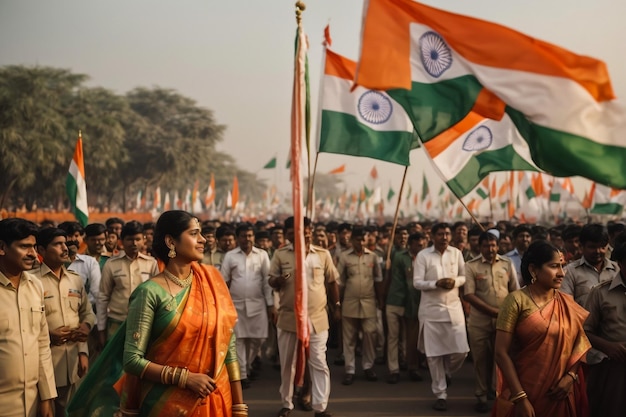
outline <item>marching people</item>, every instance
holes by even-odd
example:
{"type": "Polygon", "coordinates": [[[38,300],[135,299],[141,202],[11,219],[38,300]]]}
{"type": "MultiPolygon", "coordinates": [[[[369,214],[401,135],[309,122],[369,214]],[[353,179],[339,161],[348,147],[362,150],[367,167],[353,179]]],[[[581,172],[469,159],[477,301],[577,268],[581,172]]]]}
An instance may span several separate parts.
{"type": "Polygon", "coordinates": [[[236,228],[238,247],[226,253],[222,262],[221,273],[228,287],[238,315],[238,320],[235,326],[237,353],[239,362],[242,388],[246,389],[250,387],[248,376],[252,369],[252,363],[260,352],[262,344],[268,335],[268,318],[273,318],[275,313],[272,292],[268,282],[270,263],[267,252],[254,246],[255,231],[251,224],[242,224],[236,228]]]}
{"type": "Polygon", "coordinates": [[[37,226],[32,222],[18,218],[11,218],[0,221],[0,318],[0,386],[0,414],[4,417],[54,417],[53,402],[57,396],[54,367],[50,348],[51,342],[45,311],[45,293],[41,281],[29,272],[32,268],[37,255],[36,246],[37,226]]]}
{"type": "Polygon", "coordinates": [[[81,277],[75,272],[66,269],[65,264],[69,261],[68,249],[66,244],[67,236],[66,232],[59,228],[45,228],[37,234],[37,249],[43,260],[42,264],[32,273],[40,279],[44,289],[44,308],[50,334],[52,359],[58,396],[55,401],[55,416],[64,416],[66,407],[75,392],[78,381],[87,373],[89,365],[89,354],[87,339],[95,322],[95,316],[81,277]]]}
{"type": "Polygon", "coordinates": [[[626,340],[626,315],[622,313],[626,310],[626,247],[626,243],[621,243],[614,248],[612,255],[619,267],[612,279],[606,280],[592,288],[586,299],[585,307],[589,312],[589,317],[584,325],[585,332],[593,347],[601,353],[599,360],[589,364],[588,369],[587,390],[589,401],[589,407],[592,417],[615,417],[622,416],[626,407],[626,340]]]}
{"type": "Polygon", "coordinates": [[[474,410],[483,414],[489,411],[487,400],[495,398],[495,390],[496,384],[495,373],[494,348],[496,332],[495,322],[501,305],[508,294],[520,288],[515,269],[510,259],[498,255],[498,237],[491,231],[485,231],[479,237],[480,256],[468,261],[465,265],[465,273],[464,298],[471,306],[467,327],[474,368],[477,403],[474,410]]]}
{"type": "Polygon", "coordinates": [[[465,266],[461,252],[450,245],[451,237],[451,229],[447,223],[436,223],[430,230],[433,242],[433,246],[420,251],[414,263],[413,286],[421,292],[418,317],[419,321],[418,349],[426,355],[432,382],[431,386],[433,394],[438,398],[432,407],[438,411],[447,411],[447,389],[450,383],[452,374],[460,369],[469,351],[464,314],[458,290],[465,282],[465,266]]]}
{"type": "Polygon", "coordinates": [[[423,379],[419,372],[419,363],[417,345],[417,338],[419,330],[417,315],[421,293],[413,287],[413,267],[416,256],[421,250],[425,248],[427,243],[425,235],[420,231],[409,236],[407,249],[396,253],[392,261],[391,274],[386,293],[385,311],[387,326],[387,365],[389,374],[387,380],[391,385],[399,382],[399,372],[403,364],[409,371],[409,378],[414,381],[419,381],[423,379]]]}
{"type": "MultiPolygon", "coordinates": [[[[307,280],[307,307],[310,329],[309,353],[307,362],[311,381],[311,407],[315,412],[315,417],[328,417],[332,415],[327,409],[331,389],[330,372],[326,358],[329,322],[326,306],[330,303],[333,307],[335,321],[341,318],[341,305],[337,283],[338,275],[330,254],[327,250],[311,244],[312,230],[310,219],[304,218],[305,263],[304,267],[307,280]]],[[[296,319],[294,310],[295,294],[294,276],[296,264],[293,243],[289,243],[275,252],[271,262],[269,285],[278,292],[279,302],[277,320],[277,332],[281,374],[280,391],[282,406],[276,417],[288,417],[293,409],[294,382],[296,367],[296,346],[297,342],[296,327],[296,319]]],[[[294,217],[288,217],[283,224],[285,237],[289,242],[294,242],[294,217]]]]}
{"type": "Polygon", "coordinates": [[[363,228],[353,228],[350,239],[351,248],[341,253],[337,266],[340,282],[343,292],[342,315],[342,324],[343,352],[345,360],[345,372],[342,384],[347,385],[353,384],[355,373],[356,349],[359,332],[362,332],[362,364],[366,379],[370,381],[377,381],[377,376],[373,368],[376,354],[375,348],[377,325],[377,305],[382,305],[382,272],[376,254],[365,247],[367,235],[363,228]]]}
{"type": "Polygon", "coordinates": [[[112,337],[128,314],[128,301],[132,293],[138,285],[159,273],[156,259],[140,252],[144,242],[143,225],[136,221],[130,221],[121,228],[121,236],[124,250],[106,262],[102,272],[98,297],[96,304],[97,324],[99,335],[99,342],[101,347],[105,345],[106,341],[112,337]]]}

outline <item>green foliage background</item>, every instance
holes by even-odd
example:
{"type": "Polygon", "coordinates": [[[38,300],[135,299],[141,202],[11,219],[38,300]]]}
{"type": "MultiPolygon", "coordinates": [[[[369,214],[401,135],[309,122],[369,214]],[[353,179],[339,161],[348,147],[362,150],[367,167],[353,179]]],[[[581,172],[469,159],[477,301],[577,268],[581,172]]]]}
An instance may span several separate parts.
{"type": "Polygon", "coordinates": [[[105,210],[129,209],[139,189],[150,192],[160,185],[163,194],[178,191],[181,197],[198,179],[203,196],[212,172],[215,176],[217,199],[223,198],[232,185],[233,176],[238,175],[241,195],[253,199],[261,197],[265,186],[253,173],[239,168],[231,156],[216,150],[217,144],[223,140],[226,127],[216,121],[212,110],[199,107],[195,101],[171,89],[138,87],[122,95],[101,87],[85,86],[88,76],[65,69],[46,67],[6,66],[0,68],[0,207],[33,206],[61,209],[68,205],[64,184],[79,130],[82,131],[89,205],[105,210]]]}

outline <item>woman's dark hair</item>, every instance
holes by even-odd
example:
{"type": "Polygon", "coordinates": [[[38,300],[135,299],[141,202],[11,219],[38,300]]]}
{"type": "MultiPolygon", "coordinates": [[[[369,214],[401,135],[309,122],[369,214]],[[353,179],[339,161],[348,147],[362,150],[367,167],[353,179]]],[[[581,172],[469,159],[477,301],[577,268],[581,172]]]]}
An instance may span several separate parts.
{"type": "Polygon", "coordinates": [[[530,244],[527,250],[524,254],[521,263],[521,271],[524,282],[530,286],[532,277],[529,270],[529,266],[532,265],[539,267],[552,260],[555,253],[559,253],[560,251],[556,246],[549,242],[544,240],[537,240],[530,244]]]}
{"type": "Polygon", "coordinates": [[[169,235],[174,239],[178,240],[182,233],[189,228],[190,221],[196,217],[185,211],[177,210],[163,212],[156,223],[152,251],[155,256],[166,264],[168,263],[169,259],[168,255],[169,249],[165,242],[165,236],[169,235]]]}

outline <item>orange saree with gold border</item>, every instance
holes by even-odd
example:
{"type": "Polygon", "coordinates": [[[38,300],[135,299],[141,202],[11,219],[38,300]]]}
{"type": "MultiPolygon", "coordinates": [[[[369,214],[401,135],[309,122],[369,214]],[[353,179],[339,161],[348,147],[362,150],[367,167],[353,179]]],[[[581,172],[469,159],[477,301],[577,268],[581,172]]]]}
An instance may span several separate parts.
{"type": "MultiPolygon", "coordinates": [[[[583,329],[583,324],[589,313],[580,306],[570,297],[555,290],[555,298],[544,307],[531,313],[524,319],[519,319],[515,327],[511,356],[515,366],[521,385],[526,392],[537,416],[566,417],[581,417],[587,408],[584,381],[574,384],[573,389],[565,400],[557,401],[550,398],[547,393],[577,362],[584,361],[586,353],[591,347],[583,329]]],[[[505,400],[517,393],[512,393],[502,375],[498,371],[498,396],[505,400]]],[[[501,417],[513,415],[513,410],[509,407],[500,408],[497,404],[492,413],[493,417],[501,417]]]]}

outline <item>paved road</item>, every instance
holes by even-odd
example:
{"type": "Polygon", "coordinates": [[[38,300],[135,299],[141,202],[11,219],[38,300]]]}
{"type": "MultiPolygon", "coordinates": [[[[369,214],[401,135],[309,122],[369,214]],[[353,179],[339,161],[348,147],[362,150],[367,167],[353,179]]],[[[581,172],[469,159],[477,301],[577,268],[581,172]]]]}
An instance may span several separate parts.
{"type": "MultiPolygon", "coordinates": [[[[366,381],[361,370],[357,369],[356,377],[353,385],[349,386],[340,385],[343,375],[343,367],[330,364],[332,387],[328,410],[336,417],[344,417],[369,416],[373,417],[394,416],[486,416],[490,415],[476,413],[473,409],[476,400],[473,394],[473,372],[471,362],[467,361],[459,372],[453,376],[452,384],[448,391],[448,412],[437,412],[431,408],[435,399],[430,389],[430,379],[427,371],[423,369],[424,381],[418,382],[410,381],[406,372],[401,372],[401,379],[398,384],[392,385],[386,383],[386,365],[376,365],[375,369],[380,379],[376,382],[366,381]]],[[[252,387],[244,391],[244,397],[250,408],[250,417],[275,417],[281,406],[278,390],[280,379],[279,371],[272,368],[271,364],[264,362],[258,379],[252,382],[252,387]]],[[[296,410],[291,413],[291,417],[313,417],[314,413],[296,410]]],[[[327,356],[332,360],[335,356],[335,351],[331,350],[327,356]]]]}

